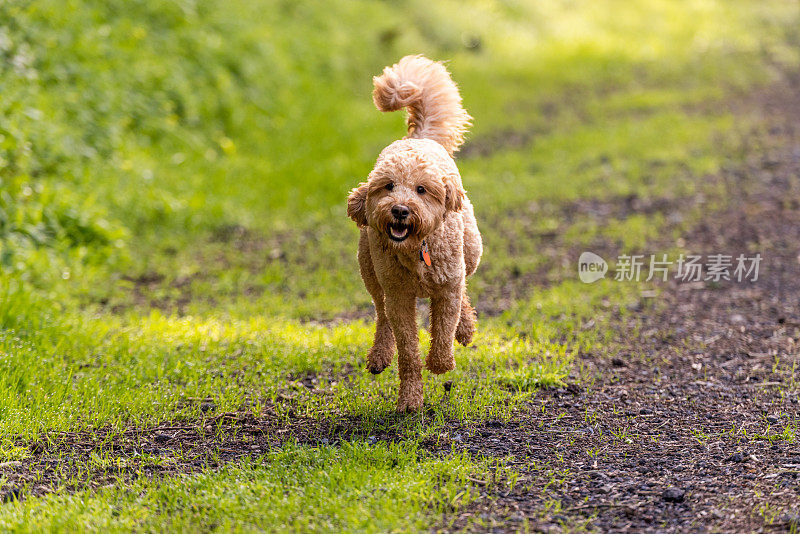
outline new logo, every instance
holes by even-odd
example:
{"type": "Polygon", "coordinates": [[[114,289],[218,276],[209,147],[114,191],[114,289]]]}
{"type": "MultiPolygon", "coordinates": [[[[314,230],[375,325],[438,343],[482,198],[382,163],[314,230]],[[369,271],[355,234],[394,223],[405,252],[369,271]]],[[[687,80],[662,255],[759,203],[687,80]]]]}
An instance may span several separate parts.
{"type": "Polygon", "coordinates": [[[581,253],[578,262],[578,272],[580,280],[585,283],[592,283],[604,277],[608,270],[608,265],[604,259],[598,255],[588,251],[581,253]]]}

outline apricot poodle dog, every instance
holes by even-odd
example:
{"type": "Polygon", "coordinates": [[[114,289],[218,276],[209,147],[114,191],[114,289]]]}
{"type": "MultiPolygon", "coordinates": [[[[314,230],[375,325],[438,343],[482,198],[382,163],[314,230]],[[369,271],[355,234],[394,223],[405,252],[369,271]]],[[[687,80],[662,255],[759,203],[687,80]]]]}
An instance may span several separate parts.
{"type": "Polygon", "coordinates": [[[430,372],[440,374],[455,369],[453,339],[466,346],[471,342],[476,328],[476,314],[466,294],[466,277],[475,272],[482,253],[482,242],[471,203],[466,195],[459,172],[452,156],[462,143],[471,118],[463,108],[457,87],[443,65],[421,56],[407,56],[375,78],[373,100],[379,110],[385,112],[408,108],[408,135],[392,143],[381,152],[367,180],[350,192],[346,213],[361,228],[358,252],[361,276],[375,304],[377,321],[374,343],[368,354],[367,368],[376,375],[390,365],[396,344],[398,353],[400,384],[397,411],[418,411],[424,404],[415,299],[419,297],[431,298],[431,344],[425,365],[430,372]]]}

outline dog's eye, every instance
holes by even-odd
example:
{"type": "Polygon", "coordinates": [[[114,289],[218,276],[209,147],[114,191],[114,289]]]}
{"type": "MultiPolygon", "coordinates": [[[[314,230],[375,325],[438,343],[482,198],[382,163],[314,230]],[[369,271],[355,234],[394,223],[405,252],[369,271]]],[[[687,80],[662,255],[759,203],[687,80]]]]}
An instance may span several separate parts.
{"type": "Polygon", "coordinates": [[[386,190],[391,191],[393,190],[394,186],[393,182],[389,182],[385,187],[386,190]]]}
{"type": "Polygon", "coordinates": [[[426,191],[425,187],[420,185],[416,189],[417,193],[421,195],[425,193],[426,191]]]}

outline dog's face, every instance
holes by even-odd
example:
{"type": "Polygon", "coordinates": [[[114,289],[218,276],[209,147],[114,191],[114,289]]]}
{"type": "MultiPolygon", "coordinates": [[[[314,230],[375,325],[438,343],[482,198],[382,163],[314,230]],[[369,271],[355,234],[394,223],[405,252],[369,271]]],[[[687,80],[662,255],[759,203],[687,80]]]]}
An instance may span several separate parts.
{"type": "Polygon", "coordinates": [[[457,211],[461,209],[464,193],[458,175],[423,153],[405,151],[399,154],[389,154],[381,157],[368,179],[351,192],[348,198],[348,215],[360,226],[369,226],[384,238],[385,245],[399,249],[418,249],[421,241],[442,223],[448,211],[457,211]]]}

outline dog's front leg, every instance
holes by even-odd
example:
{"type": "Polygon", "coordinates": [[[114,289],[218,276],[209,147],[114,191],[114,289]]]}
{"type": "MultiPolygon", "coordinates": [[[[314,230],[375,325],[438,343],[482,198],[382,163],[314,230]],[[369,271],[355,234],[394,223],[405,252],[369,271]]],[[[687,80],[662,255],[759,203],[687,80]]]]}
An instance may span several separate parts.
{"type": "Polygon", "coordinates": [[[376,328],[373,345],[369,351],[367,361],[367,369],[373,374],[379,374],[390,365],[395,349],[395,342],[391,328],[385,312],[384,292],[376,276],[369,246],[368,234],[366,230],[362,230],[359,244],[358,257],[362,278],[373,300],[376,311],[376,328]]]}
{"type": "Polygon", "coordinates": [[[455,368],[453,345],[456,329],[460,318],[463,288],[459,286],[454,288],[443,288],[431,295],[431,346],[426,362],[426,369],[435,374],[442,374],[455,368]]]}
{"type": "Polygon", "coordinates": [[[421,372],[421,361],[419,351],[418,328],[416,321],[416,299],[413,293],[400,292],[386,295],[385,302],[386,311],[394,336],[398,351],[398,363],[400,382],[400,387],[397,408],[397,412],[416,411],[422,407],[423,399],[423,388],[421,372]]]}

